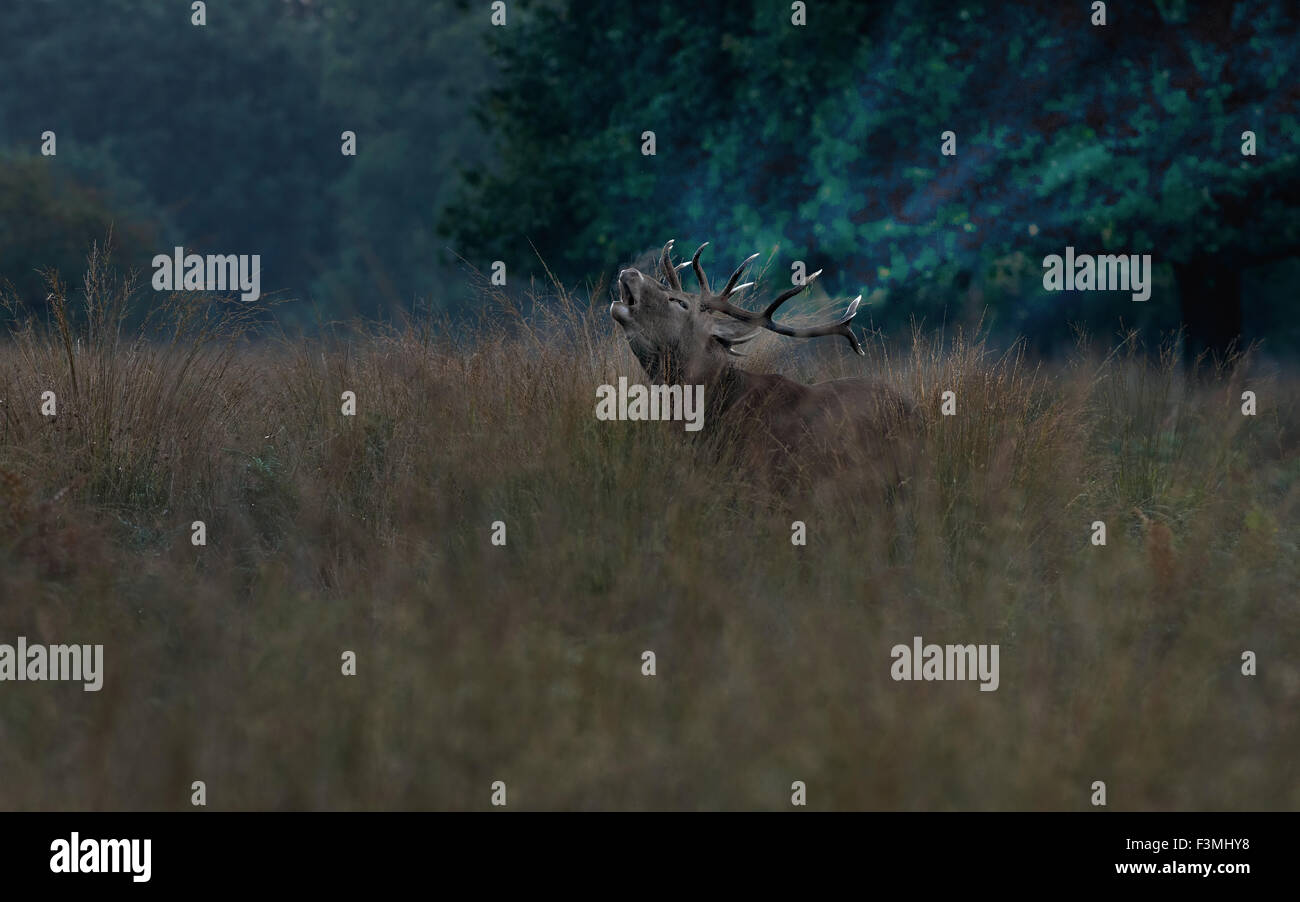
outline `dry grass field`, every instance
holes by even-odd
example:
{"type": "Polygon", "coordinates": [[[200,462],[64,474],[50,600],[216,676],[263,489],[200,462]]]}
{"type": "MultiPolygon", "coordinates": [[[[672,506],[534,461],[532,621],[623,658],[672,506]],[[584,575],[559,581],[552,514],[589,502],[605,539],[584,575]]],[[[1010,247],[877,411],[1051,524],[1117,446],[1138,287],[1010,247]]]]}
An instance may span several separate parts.
{"type": "Polygon", "coordinates": [[[725,437],[691,438],[678,423],[598,422],[595,386],[641,375],[598,292],[588,299],[561,292],[529,314],[487,296],[482,324],[456,333],[435,323],[327,329],[314,338],[260,333],[252,309],[178,296],[129,329],[131,305],[158,304],[93,260],[86,287],[55,294],[53,314],[0,338],[0,642],[103,643],[104,689],[55,682],[0,685],[0,809],[188,809],[193,780],[205,781],[210,809],[487,809],[492,780],[506,781],[511,809],[789,809],[792,781],[806,782],[810,809],[1089,810],[1092,781],[1105,780],[1110,809],[1300,809],[1300,381],[1247,355],[1231,368],[1190,365],[1157,341],[1096,337],[1069,360],[1035,364],[1020,349],[993,352],[980,338],[920,331],[906,343],[874,336],[866,362],[838,347],[792,348],[772,338],[751,363],[811,380],[872,371],[917,400],[922,439],[906,489],[888,501],[849,482],[777,493],[727,462],[725,437]],[[928,642],[1000,644],[1000,688],[984,693],[972,682],[894,682],[889,649],[918,635],[928,642]],[[940,416],[938,396],[954,390],[958,414],[940,416]],[[1257,392],[1258,415],[1242,416],[1241,393],[1257,392]],[[57,417],[40,415],[43,391],[56,392],[57,417]],[[807,523],[807,546],[791,544],[791,521],[807,523]],[[1241,675],[1243,651],[1258,655],[1258,676],[1241,675]],[[641,675],[643,650],[656,652],[657,675],[641,675]],[[356,392],[356,416],[340,414],[342,392],[356,392]],[[357,653],[357,675],[341,675],[343,651],[357,653]],[[493,521],[506,523],[507,545],[490,543],[493,521]],[[194,520],[205,522],[207,545],[190,543],[194,520]],[[1107,545],[1091,543],[1095,520],[1107,524],[1107,545]]]}

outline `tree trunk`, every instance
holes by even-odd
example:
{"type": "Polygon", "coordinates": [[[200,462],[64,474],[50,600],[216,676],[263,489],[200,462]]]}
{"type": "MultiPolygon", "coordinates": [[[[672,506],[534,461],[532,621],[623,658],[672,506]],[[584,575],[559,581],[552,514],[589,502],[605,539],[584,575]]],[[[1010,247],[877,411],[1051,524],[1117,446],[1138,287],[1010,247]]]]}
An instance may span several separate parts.
{"type": "Polygon", "coordinates": [[[1191,359],[1206,350],[1223,359],[1231,343],[1239,338],[1242,330],[1241,269],[1221,259],[1203,258],[1175,265],[1175,273],[1181,300],[1182,320],[1185,331],[1187,350],[1191,359]]]}

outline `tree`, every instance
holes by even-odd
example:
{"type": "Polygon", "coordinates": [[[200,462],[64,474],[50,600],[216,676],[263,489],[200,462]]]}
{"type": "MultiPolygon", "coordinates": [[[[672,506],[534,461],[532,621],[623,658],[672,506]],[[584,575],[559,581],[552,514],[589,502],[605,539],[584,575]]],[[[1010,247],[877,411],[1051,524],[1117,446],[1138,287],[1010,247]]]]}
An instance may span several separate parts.
{"type": "Polygon", "coordinates": [[[209,3],[207,26],[191,25],[189,4],[137,3],[130,0],[107,0],[92,5],[20,4],[6,12],[0,75],[26,89],[0,93],[0,131],[9,150],[34,154],[45,129],[57,133],[58,154],[42,161],[98,190],[108,209],[142,208],[154,220],[162,246],[136,260],[119,254],[120,264],[147,268],[153,255],[179,243],[198,252],[261,254],[264,290],[305,294],[314,263],[331,255],[333,217],[325,187],[344,167],[338,151],[337,117],[323,103],[311,36],[314,21],[299,3],[209,3]]]}
{"type": "Polygon", "coordinates": [[[1172,267],[1191,344],[1222,352],[1240,329],[1240,273],[1247,265],[1297,254],[1296,175],[1300,168],[1296,11],[1285,2],[1237,2],[1204,14],[1183,3],[1112,4],[1107,25],[1094,25],[1087,5],[1044,3],[917,3],[893,8],[832,0],[809,5],[807,26],[792,25],[789,3],[754,0],[720,9],[664,0],[627,6],[571,4],[497,38],[503,81],[486,96],[480,110],[500,141],[500,163],[473,170],[443,225],[469,254],[520,255],[529,240],[565,278],[595,278],[638,249],[673,237],[737,248],[736,257],[781,243],[788,254],[828,268],[826,282],[840,294],[865,292],[873,317],[896,322],[911,315],[947,316],[961,285],[984,286],[995,318],[1014,330],[1069,318],[1171,325],[1180,319],[1170,291],[1137,306],[1125,295],[1063,297],[1042,291],[1040,261],[1070,245],[1092,252],[1150,253],[1166,275],[1172,267]],[[657,133],[658,155],[643,157],[637,148],[643,130],[657,133]],[[1259,156],[1241,155],[1244,130],[1259,135],[1259,156]],[[941,134],[953,132],[957,155],[940,154],[941,134]]]}
{"type": "Polygon", "coordinates": [[[450,11],[446,4],[417,0],[391,0],[380,5],[366,0],[330,0],[323,13],[326,65],[322,89],[339,112],[341,126],[357,132],[360,149],[330,190],[337,213],[337,253],[315,280],[317,296],[370,297],[379,310],[401,309],[418,297],[435,307],[449,308],[470,302],[469,281],[457,279],[458,263],[446,250],[436,230],[438,216],[457,185],[455,174],[461,160],[486,158],[490,149],[470,109],[472,98],[493,76],[483,35],[491,28],[484,5],[450,11]]]}
{"type": "Polygon", "coordinates": [[[151,222],[134,220],[107,206],[101,193],[78,182],[51,165],[46,157],[0,157],[0,269],[6,290],[11,290],[27,308],[42,310],[48,287],[44,273],[51,270],[60,274],[66,284],[75,289],[84,270],[87,253],[94,243],[105,247],[110,238],[115,259],[144,259],[157,244],[156,229],[151,222]]]}

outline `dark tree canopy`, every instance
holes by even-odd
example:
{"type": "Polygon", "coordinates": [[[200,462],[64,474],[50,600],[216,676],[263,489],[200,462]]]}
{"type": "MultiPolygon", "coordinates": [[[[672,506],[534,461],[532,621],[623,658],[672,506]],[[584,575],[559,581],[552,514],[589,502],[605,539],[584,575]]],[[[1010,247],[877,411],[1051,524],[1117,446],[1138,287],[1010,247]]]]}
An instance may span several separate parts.
{"type": "Polygon", "coordinates": [[[1245,267],[1300,256],[1300,102],[1296,6],[1277,2],[1224,3],[1207,12],[1181,3],[1109,4],[1106,26],[1093,26],[1087,5],[1050,3],[919,3],[896,7],[829,0],[808,5],[808,25],[792,26],[790,4],[761,0],[715,7],[664,0],[629,5],[579,4],[540,12],[527,30],[502,31],[495,48],[504,74],[481,108],[501,146],[501,165],[476,171],[443,223],[472,254],[519,258],[531,243],[568,279],[605,274],[630,252],[675,236],[683,246],[709,239],[736,258],[780,245],[783,257],[827,267],[828,281],[844,294],[863,292],[877,317],[942,316],[972,279],[1004,325],[1032,330],[1037,322],[1117,312],[1129,321],[1177,322],[1176,296],[1195,342],[1222,349],[1240,322],[1239,275],[1245,267]],[[1041,289],[1041,260],[1069,245],[1090,252],[1150,253],[1163,272],[1155,304],[1137,309],[1128,297],[1050,296],[1041,289]],[[940,154],[941,133],[955,133],[956,155],[940,154]],[[639,153],[646,129],[658,139],[654,157],[639,153]],[[1255,132],[1257,155],[1242,155],[1245,131],[1255,132]]]}
{"type": "Polygon", "coordinates": [[[784,279],[794,260],[821,269],[831,294],[865,296],[864,319],[882,325],[979,320],[1051,347],[1079,320],[1109,333],[1119,322],[1166,330],[1185,323],[1194,346],[1221,350],[1241,331],[1300,349],[1300,331],[1284,290],[1300,266],[1300,7],[1284,0],[1107,3],[1105,26],[1088,3],[815,0],[799,25],[787,0],[508,3],[508,25],[495,28],[490,4],[417,0],[241,0],[209,6],[207,26],[191,26],[188,6],[107,0],[99,4],[24,3],[5,13],[0,78],[21,88],[0,94],[0,228],[12,238],[0,256],[0,275],[31,294],[36,267],[65,267],[111,223],[124,242],[120,262],[147,268],[152,254],[178,243],[200,252],[261,254],[267,288],[300,299],[279,309],[286,317],[386,315],[421,304],[455,313],[481,304],[458,256],[483,271],[504,260],[515,287],[548,268],[569,285],[607,280],[619,265],[673,237],[683,249],[710,240],[709,267],[726,270],[754,251],[775,254],[767,277],[784,279]],[[1052,294],[1042,288],[1042,260],[1070,245],[1082,253],[1150,254],[1156,269],[1151,301],[1135,304],[1126,292],[1052,294]],[[39,156],[40,134],[58,132],[58,157],[39,156]],[[357,156],[339,153],[344,130],[357,133],[357,156]],[[656,154],[642,154],[644,133],[654,132],[656,154]]]}

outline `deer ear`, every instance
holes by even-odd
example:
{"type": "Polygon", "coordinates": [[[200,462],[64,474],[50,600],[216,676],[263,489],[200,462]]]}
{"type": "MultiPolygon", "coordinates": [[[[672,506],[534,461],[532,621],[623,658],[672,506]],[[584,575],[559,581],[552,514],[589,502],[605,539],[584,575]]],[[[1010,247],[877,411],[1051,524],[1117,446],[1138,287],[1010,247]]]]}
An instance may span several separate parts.
{"type": "Polygon", "coordinates": [[[711,324],[711,335],[727,348],[750,340],[757,336],[760,330],[751,324],[735,320],[718,319],[711,324]]]}

